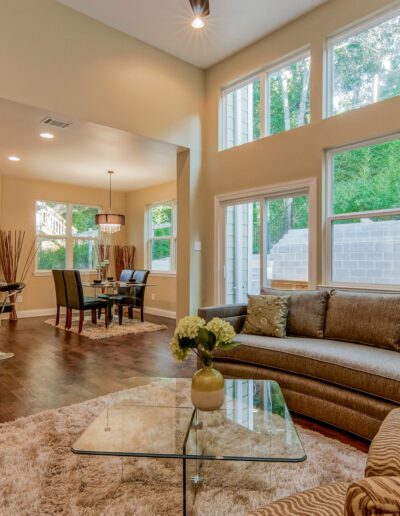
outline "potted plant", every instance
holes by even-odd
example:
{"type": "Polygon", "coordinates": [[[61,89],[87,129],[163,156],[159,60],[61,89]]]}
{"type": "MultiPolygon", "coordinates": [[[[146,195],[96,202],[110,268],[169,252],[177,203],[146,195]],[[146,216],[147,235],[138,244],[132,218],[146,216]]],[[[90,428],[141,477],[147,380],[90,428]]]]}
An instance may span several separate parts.
{"type": "Polygon", "coordinates": [[[214,318],[206,324],[205,320],[197,316],[187,316],[180,320],[174,334],[171,344],[173,356],[178,361],[182,362],[187,359],[191,351],[195,353],[204,366],[193,375],[191,390],[191,398],[194,406],[202,410],[215,410],[221,407],[224,401],[224,379],[221,373],[212,367],[213,361],[213,354],[217,349],[226,350],[231,349],[240,344],[233,340],[236,334],[231,324],[219,318],[214,318]]]}

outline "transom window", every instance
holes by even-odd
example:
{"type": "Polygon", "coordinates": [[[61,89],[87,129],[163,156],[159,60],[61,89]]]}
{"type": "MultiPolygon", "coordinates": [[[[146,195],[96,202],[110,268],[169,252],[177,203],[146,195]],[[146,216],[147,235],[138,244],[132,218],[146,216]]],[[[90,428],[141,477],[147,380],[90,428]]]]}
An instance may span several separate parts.
{"type": "Polygon", "coordinates": [[[220,128],[221,136],[220,149],[226,149],[255,140],[261,137],[275,134],[302,126],[310,123],[310,78],[311,58],[309,52],[305,52],[272,68],[267,69],[239,84],[222,91],[220,128]]]}
{"type": "Polygon", "coordinates": [[[348,284],[384,286],[391,285],[400,286],[400,138],[374,141],[370,143],[336,150],[328,153],[327,194],[327,237],[328,259],[327,264],[328,282],[332,284],[348,284]]]}
{"type": "Polygon", "coordinates": [[[45,271],[61,268],[70,268],[84,270],[94,270],[97,263],[97,246],[99,238],[98,228],[95,224],[95,215],[101,212],[100,208],[91,206],[45,201],[36,201],[36,231],[38,250],[36,261],[36,271],[45,271]]]}
{"type": "Polygon", "coordinates": [[[365,106],[400,94],[400,13],[398,9],[348,31],[328,40],[327,115],[330,116],[365,106]]]}
{"type": "Polygon", "coordinates": [[[171,201],[154,204],[149,206],[149,221],[148,225],[149,229],[148,248],[148,266],[152,272],[169,273],[176,273],[176,201],[171,201]]]}

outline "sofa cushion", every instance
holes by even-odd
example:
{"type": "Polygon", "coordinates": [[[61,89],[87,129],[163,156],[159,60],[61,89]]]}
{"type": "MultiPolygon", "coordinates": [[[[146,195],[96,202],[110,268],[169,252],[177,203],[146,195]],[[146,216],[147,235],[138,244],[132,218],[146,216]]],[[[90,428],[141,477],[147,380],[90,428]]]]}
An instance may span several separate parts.
{"type": "Polygon", "coordinates": [[[314,378],[352,389],[391,401],[395,403],[400,403],[400,353],[390,350],[371,347],[353,343],[291,336],[284,339],[242,334],[236,336],[235,341],[240,342],[240,346],[225,352],[218,349],[215,353],[216,357],[232,362],[238,362],[257,365],[314,378]]]}
{"type": "Polygon", "coordinates": [[[321,486],[284,498],[254,511],[249,512],[246,516],[343,516],[346,497],[346,494],[349,484],[345,482],[338,483],[321,486]]]}
{"type": "Polygon", "coordinates": [[[261,289],[261,294],[267,295],[290,296],[289,303],[289,310],[287,322],[287,333],[294,335],[305,336],[315,338],[323,338],[328,297],[329,297],[328,291],[324,290],[306,291],[277,290],[265,287],[261,289]]]}
{"type": "Polygon", "coordinates": [[[400,477],[371,477],[367,479],[358,481],[351,484],[348,489],[345,505],[345,516],[400,516],[400,477]]]}
{"type": "Polygon", "coordinates": [[[258,335],[264,335],[281,338],[286,336],[286,329],[288,310],[288,306],[289,296],[249,295],[247,313],[242,333],[258,335]]]}
{"type": "Polygon", "coordinates": [[[384,476],[400,476],[400,408],[391,411],[382,423],[378,432],[371,443],[368,454],[367,464],[365,474],[366,477],[384,476]]]}
{"type": "Polygon", "coordinates": [[[333,291],[329,299],[325,327],[325,338],[360,343],[400,351],[400,295],[356,293],[333,291]]]}

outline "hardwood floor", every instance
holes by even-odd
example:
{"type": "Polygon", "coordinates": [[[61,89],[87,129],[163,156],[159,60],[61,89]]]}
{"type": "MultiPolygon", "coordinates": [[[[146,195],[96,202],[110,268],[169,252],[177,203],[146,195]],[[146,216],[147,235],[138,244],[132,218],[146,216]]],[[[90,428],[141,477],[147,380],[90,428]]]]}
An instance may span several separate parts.
{"type": "MultiPolygon", "coordinates": [[[[194,355],[185,364],[177,364],[171,356],[169,343],[175,326],[175,321],[146,315],[146,320],[166,324],[168,329],[163,331],[132,336],[130,335],[101,340],[92,340],[43,324],[44,318],[33,318],[21,319],[14,323],[3,322],[0,331],[0,350],[14,352],[15,356],[11,359],[0,361],[0,423],[36,413],[48,409],[56,408],[91,399],[112,392],[128,388],[132,385],[132,378],[139,376],[191,377],[196,368],[194,355]]],[[[364,451],[369,450],[367,442],[327,426],[296,415],[294,419],[298,425],[320,432],[364,451]]]]}

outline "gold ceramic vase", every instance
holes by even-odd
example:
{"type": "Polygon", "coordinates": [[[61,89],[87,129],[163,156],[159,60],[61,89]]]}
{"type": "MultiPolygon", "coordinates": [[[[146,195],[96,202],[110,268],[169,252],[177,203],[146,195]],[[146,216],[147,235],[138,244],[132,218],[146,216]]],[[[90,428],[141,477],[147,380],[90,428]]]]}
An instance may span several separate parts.
{"type": "Polygon", "coordinates": [[[210,411],[219,409],[224,404],[224,379],[222,374],[211,366],[204,366],[195,373],[192,379],[191,394],[191,399],[194,407],[204,411],[210,411]]]}

